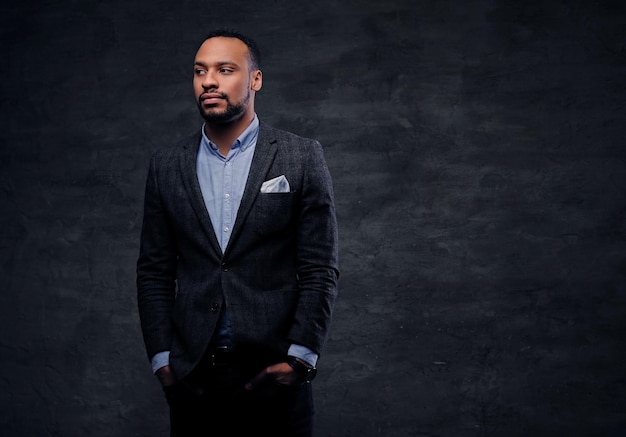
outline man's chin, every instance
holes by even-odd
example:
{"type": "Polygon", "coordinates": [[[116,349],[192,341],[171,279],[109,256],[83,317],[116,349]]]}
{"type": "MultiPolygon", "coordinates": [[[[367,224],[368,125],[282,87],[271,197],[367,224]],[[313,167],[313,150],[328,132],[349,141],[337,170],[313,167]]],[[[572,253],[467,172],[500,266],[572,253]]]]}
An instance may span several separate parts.
{"type": "Polygon", "coordinates": [[[242,116],[243,112],[239,112],[229,111],[211,111],[201,110],[201,114],[204,120],[209,123],[222,124],[229,123],[237,119],[242,116]]]}

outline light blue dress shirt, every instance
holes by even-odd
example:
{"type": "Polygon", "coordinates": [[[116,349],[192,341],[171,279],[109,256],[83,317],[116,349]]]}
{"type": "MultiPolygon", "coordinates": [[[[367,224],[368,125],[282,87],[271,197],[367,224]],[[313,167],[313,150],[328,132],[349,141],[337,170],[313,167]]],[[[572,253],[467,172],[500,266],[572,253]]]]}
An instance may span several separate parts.
{"type": "MultiPolygon", "coordinates": [[[[215,233],[223,253],[227,246],[242,198],[255,149],[259,131],[259,120],[255,113],[254,120],[242,134],[236,139],[226,157],[221,155],[217,147],[206,135],[203,126],[202,131],[202,136],[197,158],[196,170],[199,183],[205,204],[209,213],[215,233]]],[[[227,307],[224,307],[218,322],[218,328],[213,339],[214,343],[219,346],[232,346],[232,329],[227,307]]],[[[312,365],[316,364],[318,356],[307,348],[299,345],[291,345],[288,354],[303,359],[312,365]]],[[[154,372],[165,365],[169,364],[169,352],[160,352],[152,358],[152,367],[154,372]]]]}

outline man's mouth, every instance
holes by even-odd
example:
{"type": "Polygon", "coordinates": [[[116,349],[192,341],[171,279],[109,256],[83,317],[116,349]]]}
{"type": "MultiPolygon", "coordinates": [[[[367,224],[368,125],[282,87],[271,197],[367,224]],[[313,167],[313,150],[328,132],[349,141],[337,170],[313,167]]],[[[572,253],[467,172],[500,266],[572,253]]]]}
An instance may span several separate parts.
{"type": "Polygon", "coordinates": [[[222,100],[223,100],[227,99],[225,95],[221,93],[203,93],[200,97],[200,99],[201,103],[206,104],[214,104],[218,103],[222,100]]]}

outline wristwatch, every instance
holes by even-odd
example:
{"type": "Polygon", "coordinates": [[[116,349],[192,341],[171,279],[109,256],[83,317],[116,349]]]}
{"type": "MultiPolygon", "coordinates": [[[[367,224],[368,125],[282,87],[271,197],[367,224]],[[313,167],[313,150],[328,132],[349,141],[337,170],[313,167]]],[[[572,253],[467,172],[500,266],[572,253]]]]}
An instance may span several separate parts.
{"type": "Polygon", "coordinates": [[[289,355],[287,363],[301,376],[304,383],[309,383],[313,380],[317,373],[316,367],[306,365],[304,362],[297,358],[289,355]]]}

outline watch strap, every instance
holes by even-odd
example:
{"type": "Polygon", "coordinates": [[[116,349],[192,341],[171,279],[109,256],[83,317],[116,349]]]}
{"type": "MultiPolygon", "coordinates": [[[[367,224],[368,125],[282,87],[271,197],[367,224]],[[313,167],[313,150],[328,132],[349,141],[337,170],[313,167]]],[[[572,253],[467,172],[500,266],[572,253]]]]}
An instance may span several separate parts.
{"type": "Polygon", "coordinates": [[[301,377],[305,383],[310,383],[313,379],[317,373],[317,369],[313,366],[308,366],[301,360],[293,356],[289,356],[287,362],[301,377]]]}

